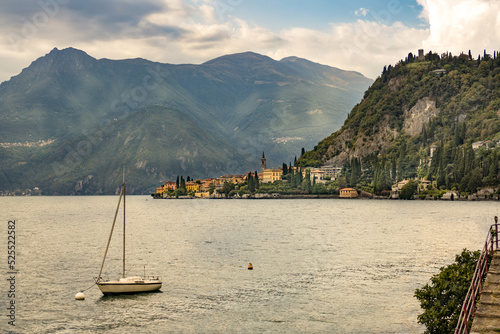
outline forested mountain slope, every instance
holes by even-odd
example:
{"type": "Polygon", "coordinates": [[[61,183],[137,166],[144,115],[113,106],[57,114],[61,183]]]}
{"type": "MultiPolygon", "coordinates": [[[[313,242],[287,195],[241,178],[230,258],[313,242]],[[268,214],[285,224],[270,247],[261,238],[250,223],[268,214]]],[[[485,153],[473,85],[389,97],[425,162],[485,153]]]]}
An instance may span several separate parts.
{"type": "Polygon", "coordinates": [[[448,53],[440,56],[430,51],[422,60],[410,53],[406,59],[393,66],[384,67],[382,74],[365,93],[362,101],[353,108],[341,129],[319,142],[314,149],[301,156],[296,165],[308,166],[332,165],[345,167],[347,181],[352,185],[360,183],[373,186],[375,192],[390,188],[392,182],[408,178],[425,178],[436,181],[437,187],[450,189],[455,188],[463,192],[474,192],[478,187],[498,184],[498,166],[500,139],[500,60],[497,52],[491,55],[486,53],[474,59],[469,53],[453,56],[448,53]]]}

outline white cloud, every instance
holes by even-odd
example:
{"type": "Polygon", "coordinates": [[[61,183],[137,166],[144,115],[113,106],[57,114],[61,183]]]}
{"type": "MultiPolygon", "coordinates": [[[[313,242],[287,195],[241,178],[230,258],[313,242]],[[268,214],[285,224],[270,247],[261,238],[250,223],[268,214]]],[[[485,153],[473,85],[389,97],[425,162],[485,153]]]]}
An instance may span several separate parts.
{"type": "Polygon", "coordinates": [[[364,8],[360,8],[353,13],[357,16],[367,16],[368,12],[368,9],[364,8]]]}
{"type": "Polygon", "coordinates": [[[410,52],[416,53],[420,45],[414,41],[421,41],[428,35],[428,31],[406,27],[398,21],[391,25],[386,25],[371,21],[359,20],[353,23],[332,24],[330,31],[322,32],[299,28],[293,28],[282,32],[281,37],[287,41],[286,45],[269,54],[276,58],[294,55],[343,69],[358,71],[372,78],[376,78],[381,72],[384,65],[393,64],[403,58],[410,52]]]}
{"type": "MultiPolygon", "coordinates": [[[[471,49],[476,55],[486,49],[491,53],[500,43],[500,1],[476,0],[417,0],[423,9],[421,16],[428,24],[428,28],[412,28],[394,20],[398,7],[376,12],[361,7],[355,12],[359,17],[358,21],[347,23],[331,23],[329,29],[319,31],[300,27],[291,27],[277,32],[233,16],[236,12],[233,7],[220,7],[219,0],[143,0],[140,7],[135,1],[110,0],[106,2],[91,0],[81,3],[53,0],[62,4],[52,14],[41,7],[34,8],[28,13],[22,11],[28,0],[0,3],[0,81],[6,80],[55,47],[62,48],[71,46],[85,51],[96,58],[120,59],[141,57],[155,61],[174,63],[200,63],[225,54],[247,51],[262,53],[277,59],[290,56],[297,56],[339,68],[358,71],[372,78],[379,76],[384,65],[393,64],[411,52],[416,53],[419,48],[440,52],[450,51],[454,54],[471,49]],[[100,10],[94,6],[106,6],[109,10],[116,6],[121,10],[109,11],[100,10]],[[42,18],[38,13],[45,13],[48,20],[42,18]],[[12,36],[19,37],[14,42],[12,36]]],[[[226,3],[236,3],[240,0],[226,3]]]]}
{"type": "Polygon", "coordinates": [[[497,50],[500,44],[500,1],[484,0],[417,0],[419,4],[423,7],[422,18],[428,21],[430,28],[430,34],[428,38],[423,41],[423,47],[427,50],[431,50],[440,53],[449,51],[455,54],[472,50],[475,54],[482,53],[484,49],[490,51],[497,50]]]}

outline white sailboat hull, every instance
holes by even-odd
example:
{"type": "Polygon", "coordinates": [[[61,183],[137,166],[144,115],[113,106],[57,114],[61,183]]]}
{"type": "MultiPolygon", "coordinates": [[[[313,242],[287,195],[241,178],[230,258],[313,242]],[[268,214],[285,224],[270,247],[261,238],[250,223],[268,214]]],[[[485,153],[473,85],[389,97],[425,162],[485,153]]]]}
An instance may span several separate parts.
{"type": "Polygon", "coordinates": [[[98,287],[104,295],[132,294],[137,293],[147,292],[151,292],[159,290],[162,286],[162,282],[159,278],[149,279],[144,279],[140,277],[129,277],[123,278],[117,281],[101,281],[97,282],[98,287]]]}
{"type": "Polygon", "coordinates": [[[106,248],[99,272],[98,278],[96,283],[103,294],[106,295],[129,294],[147,292],[151,292],[159,290],[162,286],[162,282],[159,276],[149,276],[145,277],[135,276],[125,277],[125,235],[126,237],[125,228],[125,207],[126,185],[124,180],[121,190],[111,229],[106,248]],[[123,197],[123,277],[118,280],[103,280],[101,275],[112,236],[122,197],[123,197]]]}

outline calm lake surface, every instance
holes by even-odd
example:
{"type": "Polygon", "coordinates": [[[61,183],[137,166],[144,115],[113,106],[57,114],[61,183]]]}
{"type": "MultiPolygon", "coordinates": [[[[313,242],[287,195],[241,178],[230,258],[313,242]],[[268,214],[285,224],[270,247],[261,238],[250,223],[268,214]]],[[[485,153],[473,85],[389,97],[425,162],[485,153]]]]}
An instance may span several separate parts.
{"type": "MultiPolygon", "coordinates": [[[[146,263],[146,274],[160,274],[164,283],[160,293],[104,298],[96,286],[85,292],[86,301],[75,301],[74,294],[91,286],[98,273],[119,196],[91,196],[87,197],[1,197],[0,258],[0,331],[13,330],[20,333],[333,333],[422,333],[425,329],[417,323],[417,315],[421,312],[418,301],[413,297],[415,289],[422,287],[439,268],[453,262],[455,256],[465,248],[475,250],[482,248],[489,227],[500,212],[498,202],[461,202],[322,199],[316,200],[154,200],[145,196],[127,196],[127,269],[129,274],[143,274],[146,263]],[[8,325],[7,223],[11,218],[16,220],[16,324],[15,328],[8,325]],[[250,261],[255,270],[246,270],[250,261]]],[[[121,273],[121,227],[117,225],[103,275],[116,279],[121,273]]]]}

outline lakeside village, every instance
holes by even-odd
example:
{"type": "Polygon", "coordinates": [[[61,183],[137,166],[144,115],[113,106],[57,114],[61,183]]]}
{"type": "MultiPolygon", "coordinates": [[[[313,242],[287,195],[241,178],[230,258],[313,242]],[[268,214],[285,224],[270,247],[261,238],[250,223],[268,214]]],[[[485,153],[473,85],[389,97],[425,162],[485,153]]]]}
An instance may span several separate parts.
{"type": "MultiPolygon", "coordinates": [[[[261,162],[261,172],[250,172],[245,175],[224,175],[218,178],[200,179],[192,180],[188,177],[186,181],[182,176],[178,176],[176,181],[167,181],[157,189],[151,196],[156,199],[190,199],[197,198],[218,199],[229,198],[252,199],[287,198],[355,198],[393,199],[452,200],[500,200],[500,188],[483,188],[472,194],[461,194],[454,189],[450,190],[437,189],[436,182],[423,179],[406,179],[393,184],[391,191],[384,191],[378,195],[373,194],[373,190],[366,187],[356,187],[357,189],[349,187],[345,175],[345,168],[333,166],[313,167],[297,167],[285,164],[278,168],[266,168],[266,158],[263,152],[261,162]]],[[[429,160],[429,166],[436,146],[431,149],[429,160]]]]}

